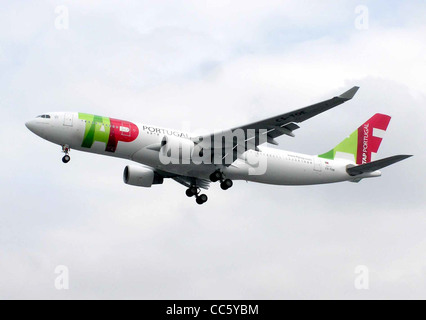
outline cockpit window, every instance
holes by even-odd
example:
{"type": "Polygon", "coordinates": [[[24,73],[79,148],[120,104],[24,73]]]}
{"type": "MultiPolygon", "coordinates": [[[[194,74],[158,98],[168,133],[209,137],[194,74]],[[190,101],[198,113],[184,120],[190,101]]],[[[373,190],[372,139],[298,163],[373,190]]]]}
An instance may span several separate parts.
{"type": "Polygon", "coordinates": [[[50,119],[51,118],[50,115],[45,115],[47,114],[43,115],[40,115],[36,117],[39,118],[43,118],[50,119]]]}

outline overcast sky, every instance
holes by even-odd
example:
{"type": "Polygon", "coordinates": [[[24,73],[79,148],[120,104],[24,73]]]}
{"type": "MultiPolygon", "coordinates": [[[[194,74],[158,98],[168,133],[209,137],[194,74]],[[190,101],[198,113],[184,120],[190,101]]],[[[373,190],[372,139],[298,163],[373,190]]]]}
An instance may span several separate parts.
{"type": "Polygon", "coordinates": [[[426,298],[426,224],[425,199],[426,47],[426,1],[105,1],[8,1],[2,1],[0,15],[0,106],[3,116],[0,139],[2,145],[0,175],[0,299],[33,298],[251,299],[344,298],[426,298]],[[238,182],[226,193],[215,183],[207,193],[210,200],[202,207],[184,195],[185,188],[173,181],[148,189],[126,186],[122,180],[122,171],[129,161],[72,151],[70,164],[62,164],[60,147],[37,137],[24,127],[25,121],[47,111],[81,111],[177,129],[207,130],[227,128],[279,114],[338,95],[356,84],[361,88],[354,100],[301,124],[295,138],[279,137],[280,148],[316,155],[331,149],[377,111],[393,117],[380,150],[380,158],[400,154],[415,154],[412,158],[383,170],[382,178],[353,183],[306,187],[281,187],[238,182]],[[354,285],[356,266],[365,265],[370,272],[369,290],[357,290],[354,285]],[[69,290],[57,290],[54,285],[58,264],[69,268],[69,290]],[[68,29],[62,29],[58,16],[65,8],[69,15],[68,29]],[[360,18],[360,12],[368,14],[368,21],[360,18]]]}

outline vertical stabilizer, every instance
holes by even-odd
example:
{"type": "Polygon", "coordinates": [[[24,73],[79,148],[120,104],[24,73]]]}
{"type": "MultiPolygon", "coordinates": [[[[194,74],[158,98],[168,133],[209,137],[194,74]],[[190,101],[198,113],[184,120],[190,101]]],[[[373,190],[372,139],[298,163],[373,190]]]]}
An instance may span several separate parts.
{"type": "Polygon", "coordinates": [[[353,161],[359,165],[369,163],[374,160],[390,121],[392,117],[382,114],[376,114],[356,130],[352,134],[333,149],[326,153],[319,155],[319,157],[333,160],[336,158],[344,158],[353,161]]]}

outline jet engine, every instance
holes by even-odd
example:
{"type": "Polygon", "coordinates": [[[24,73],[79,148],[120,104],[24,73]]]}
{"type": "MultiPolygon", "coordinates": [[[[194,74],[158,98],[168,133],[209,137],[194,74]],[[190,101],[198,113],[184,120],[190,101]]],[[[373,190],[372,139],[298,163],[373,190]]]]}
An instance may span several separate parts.
{"type": "Polygon", "coordinates": [[[161,142],[160,156],[168,160],[174,161],[179,160],[179,163],[185,163],[189,164],[194,150],[194,146],[195,146],[193,141],[188,139],[172,136],[164,136],[161,142]]]}
{"type": "Polygon", "coordinates": [[[124,183],[135,186],[144,187],[150,187],[154,184],[163,184],[163,177],[153,170],[152,169],[140,166],[133,166],[127,165],[124,170],[123,177],[124,183]]]}

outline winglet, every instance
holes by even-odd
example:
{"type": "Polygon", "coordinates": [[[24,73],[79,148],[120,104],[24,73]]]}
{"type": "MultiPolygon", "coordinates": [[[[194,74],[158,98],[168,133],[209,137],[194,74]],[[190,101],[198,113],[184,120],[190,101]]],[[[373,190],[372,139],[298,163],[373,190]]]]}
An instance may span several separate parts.
{"type": "Polygon", "coordinates": [[[343,99],[347,101],[347,100],[351,100],[355,95],[359,89],[359,87],[358,86],[354,86],[354,87],[342,94],[337,98],[339,98],[343,99]]]}

